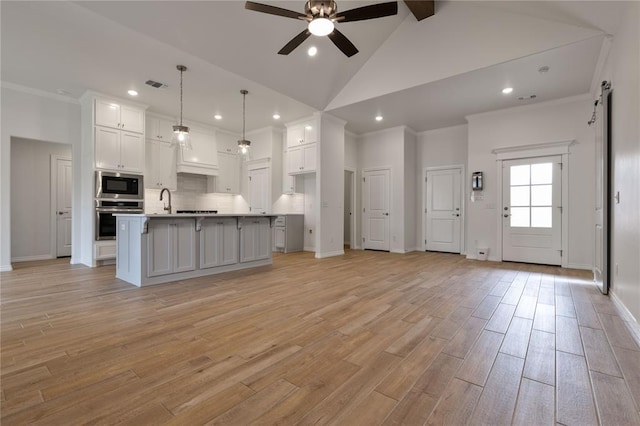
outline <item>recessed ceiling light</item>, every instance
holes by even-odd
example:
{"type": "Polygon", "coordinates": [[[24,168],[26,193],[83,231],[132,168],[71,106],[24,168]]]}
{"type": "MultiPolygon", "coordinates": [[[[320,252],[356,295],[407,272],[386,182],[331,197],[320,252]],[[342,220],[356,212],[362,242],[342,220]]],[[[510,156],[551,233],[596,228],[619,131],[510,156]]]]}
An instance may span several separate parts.
{"type": "Polygon", "coordinates": [[[311,46],[307,51],[308,55],[312,57],[316,55],[318,50],[317,49],[315,46],[311,46]]]}
{"type": "Polygon", "coordinates": [[[375,118],[376,121],[381,121],[383,120],[383,116],[379,115],[378,114],[375,118]]]}
{"type": "Polygon", "coordinates": [[[273,115],[273,119],[277,120],[281,118],[279,114],[277,114],[277,113],[273,115]]]}
{"type": "Polygon", "coordinates": [[[513,92],[513,88],[511,87],[507,87],[503,89],[502,88],[502,93],[505,94],[509,94],[513,92]]]}
{"type": "Polygon", "coordinates": [[[130,91],[129,89],[127,93],[131,96],[137,96],[138,94],[139,93],[135,90],[131,89],[130,91]]]}
{"type": "Polygon", "coordinates": [[[215,114],[217,115],[214,115],[214,119],[219,120],[223,119],[221,118],[223,117],[219,114],[215,114]]]}

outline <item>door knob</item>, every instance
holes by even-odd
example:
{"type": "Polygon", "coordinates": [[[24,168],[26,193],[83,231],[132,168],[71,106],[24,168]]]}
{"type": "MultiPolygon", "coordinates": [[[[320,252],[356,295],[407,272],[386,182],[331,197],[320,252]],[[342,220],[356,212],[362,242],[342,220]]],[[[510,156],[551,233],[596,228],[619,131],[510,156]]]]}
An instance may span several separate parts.
{"type": "Polygon", "coordinates": [[[509,214],[505,214],[503,215],[505,218],[509,217],[509,214]]]}
{"type": "Polygon", "coordinates": [[[508,207],[504,207],[504,210],[507,211],[508,209],[508,207]]]}
{"type": "Polygon", "coordinates": [[[66,212],[61,211],[58,212],[59,215],[62,215],[66,212]]]}
{"type": "Polygon", "coordinates": [[[459,216],[461,215],[459,214],[452,214],[452,216],[460,217],[459,216]]]}
{"type": "Polygon", "coordinates": [[[386,216],[390,216],[389,215],[388,211],[387,213],[382,213],[386,216]]]}

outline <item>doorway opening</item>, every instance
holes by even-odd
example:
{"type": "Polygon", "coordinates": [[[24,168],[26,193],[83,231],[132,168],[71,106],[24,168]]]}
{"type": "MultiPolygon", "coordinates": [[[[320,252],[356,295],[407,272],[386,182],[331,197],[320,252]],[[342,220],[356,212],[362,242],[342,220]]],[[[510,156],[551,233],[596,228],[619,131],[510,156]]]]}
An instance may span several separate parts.
{"type": "Polygon", "coordinates": [[[355,202],[356,185],[355,176],[355,171],[351,170],[344,170],[344,204],[343,202],[344,215],[343,224],[344,222],[344,243],[345,249],[356,249],[356,241],[355,232],[356,228],[355,221],[355,214],[356,209],[355,202]]]}
{"type": "Polygon", "coordinates": [[[71,232],[73,217],[71,208],[72,188],[72,148],[71,144],[49,142],[16,137],[11,137],[10,201],[11,205],[11,262],[18,262],[52,259],[71,256],[71,232]]]}

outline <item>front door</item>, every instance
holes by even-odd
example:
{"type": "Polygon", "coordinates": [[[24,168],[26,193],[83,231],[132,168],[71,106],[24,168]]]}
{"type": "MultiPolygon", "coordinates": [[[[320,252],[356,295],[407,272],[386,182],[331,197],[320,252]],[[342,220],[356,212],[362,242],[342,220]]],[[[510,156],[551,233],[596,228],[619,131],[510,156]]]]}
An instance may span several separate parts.
{"type": "Polygon", "coordinates": [[[554,265],[560,265],[562,253],[561,228],[562,217],[561,178],[561,156],[523,159],[503,162],[503,205],[502,209],[503,235],[502,247],[503,260],[554,265]]]}
{"type": "Polygon", "coordinates": [[[461,168],[456,168],[450,169],[427,171],[426,182],[426,206],[425,213],[426,233],[425,237],[426,245],[426,250],[456,253],[460,253],[461,207],[461,168]]]}
{"type": "Polygon", "coordinates": [[[389,233],[390,227],[389,218],[389,201],[390,193],[389,188],[390,174],[388,169],[369,171],[364,172],[364,180],[363,184],[364,188],[364,220],[363,245],[364,249],[368,249],[390,251],[390,240],[389,233]]]}
{"type": "Polygon", "coordinates": [[[55,165],[56,169],[56,257],[62,257],[71,256],[71,249],[72,241],[71,237],[72,221],[72,206],[71,202],[72,182],[72,166],[71,160],[58,158],[55,165]]]}

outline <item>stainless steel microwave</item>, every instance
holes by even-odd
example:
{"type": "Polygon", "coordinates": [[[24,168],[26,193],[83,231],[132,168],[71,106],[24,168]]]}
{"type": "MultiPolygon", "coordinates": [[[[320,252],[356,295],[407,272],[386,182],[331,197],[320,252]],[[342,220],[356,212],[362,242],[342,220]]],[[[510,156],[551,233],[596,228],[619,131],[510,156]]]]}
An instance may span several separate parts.
{"type": "Polygon", "coordinates": [[[95,176],[95,198],[102,199],[117,199],[140,200],[144,200],[144,192],[143,175],[124,174],[116,172],[96,171],[95,176]]]}

